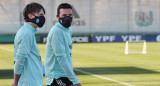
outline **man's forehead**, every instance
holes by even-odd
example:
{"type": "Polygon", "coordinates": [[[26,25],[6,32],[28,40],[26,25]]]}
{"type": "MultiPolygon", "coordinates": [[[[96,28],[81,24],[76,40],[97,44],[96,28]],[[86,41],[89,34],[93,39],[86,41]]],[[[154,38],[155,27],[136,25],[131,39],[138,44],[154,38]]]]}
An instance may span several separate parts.
{"type": "Polygon", "coordinates": [[[63,13],[72,13],[72,9],[69,8],[63,9],[64,8],[60,9],[60,12],[63,13]]]}

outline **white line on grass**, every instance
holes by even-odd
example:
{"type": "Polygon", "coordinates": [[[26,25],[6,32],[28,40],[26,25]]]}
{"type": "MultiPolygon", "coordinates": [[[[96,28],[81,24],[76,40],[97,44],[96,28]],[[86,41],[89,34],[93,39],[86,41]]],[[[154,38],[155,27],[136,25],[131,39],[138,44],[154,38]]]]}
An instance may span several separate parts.
{"type": "MultiPolygon", "coordinates": [[[[7,48],[1,47],[0,48],[1,49],[11,52],[15,52],[14,51],[7,48]]],[[[44,59],[41,60],[44,61],[44,59]]]]}
{"type": "Polygon", "coordinates": [[[12,50],[7,48],[1,47],[0,48],[1,49],[11,52],[15,52],[12,50]]]}
{"type": "Polygon", "coordinates": [[[101,76],[94,74],[84,71],[78,69],[74,69],[74,70],[88,75],[92,75],[92,76],[106,80],[112,81],[115,82],[128,86],[137,86],[129,83],[128,83],[116,80],[109,78],[101,76]]]}

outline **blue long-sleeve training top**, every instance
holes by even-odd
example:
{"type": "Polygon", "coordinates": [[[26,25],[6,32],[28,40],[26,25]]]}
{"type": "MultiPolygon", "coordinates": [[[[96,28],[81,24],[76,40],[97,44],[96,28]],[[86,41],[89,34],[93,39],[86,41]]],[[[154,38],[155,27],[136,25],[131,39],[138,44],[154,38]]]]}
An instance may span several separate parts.
{"type": "Polygon", "coordinates": [[[71,54],[72,48],[72,42],[71,38],[72,32],[71,28],[67,28],[63,27],[60,23],[57,23],[56,25],[52,27],[48,35],[47,40],[46,48],[45,61],[45,76],[47,85],[50,85],[55,77],[56,79],[62,77],[68,77],[73,84],[75,84],[79,83],[79,81],[75,74],[73,70],[72,63],[72,58],[71,54]]]}
{"type": "Polygon", "coordinates": [[[39,50],[37,46],[37,44],[35,38],[35,30],[30,24],[26,23],[24,23],[24,24],[18,31],[15,37],[14,44],[14,62],[15,60],[14,69],[14,74],[19,74],[21,75],[18,83],[18,86],[43,86],[43,69],[41,60],[39,50]]]}

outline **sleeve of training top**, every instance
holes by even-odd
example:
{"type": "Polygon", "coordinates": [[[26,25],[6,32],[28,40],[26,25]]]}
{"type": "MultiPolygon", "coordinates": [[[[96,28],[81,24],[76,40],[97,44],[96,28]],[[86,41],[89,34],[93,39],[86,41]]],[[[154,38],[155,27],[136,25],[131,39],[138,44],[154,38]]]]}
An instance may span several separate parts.
{"type": "Polygon", "coordinates": [[[52,34],[52,38],[51,41],[52,47],[59,63],[62,68],[66,74],[69,79],[74,83],[72,84],[76,84],[80,82],[79,81],[75,74],[73,70],[73,68],[69,63],[69,62],[66,58],[65,47],[64,46],[63,37],[61,33],[59,32],[55,32],[52,34]]]}
{"type": "Polygon", "coordinates": [[[16,55],[16,59],[14,67],[14,73],[17,74],[21,74],[24,64],[24,63],[27,58],[27,53],[28,55],[32,47],[32,44],[33,38],[31,34],[24,34],[24,35],[20,41],[17,51],[16,55]]]}

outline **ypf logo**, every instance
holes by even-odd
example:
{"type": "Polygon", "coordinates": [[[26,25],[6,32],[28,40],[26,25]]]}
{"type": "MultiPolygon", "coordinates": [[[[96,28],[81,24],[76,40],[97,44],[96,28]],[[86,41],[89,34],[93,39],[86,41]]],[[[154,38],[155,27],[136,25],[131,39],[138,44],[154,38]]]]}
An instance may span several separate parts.
{"type": "MultiPolygon", "coordinates": [[[[85,20],[82,20],[79,15],[77,11],[75,9],[73,5],[72,6],[72,13],[73,15],[72,26],[85,26],[85,20]]],[[[59,20],[54,20],[54,24],[56,24],[58,21],[59,20]]]]}

